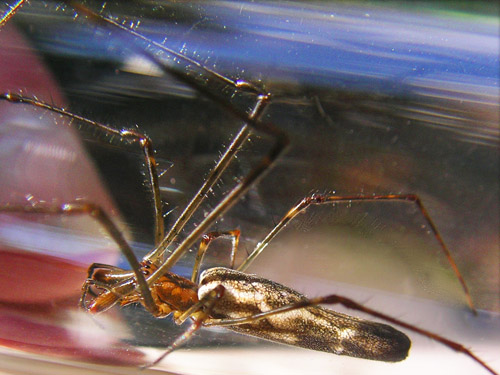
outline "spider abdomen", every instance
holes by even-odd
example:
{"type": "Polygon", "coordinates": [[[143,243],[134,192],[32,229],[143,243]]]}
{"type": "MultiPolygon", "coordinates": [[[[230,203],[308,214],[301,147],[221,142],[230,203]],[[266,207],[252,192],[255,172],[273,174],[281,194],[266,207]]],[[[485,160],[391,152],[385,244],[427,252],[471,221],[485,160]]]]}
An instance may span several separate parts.
{"type": "MultiPolygon", "coordinates": [[[[299,347],[342,355],[390,362],[401,361],[407,357],[411,342],[405,334],[387,325],[352,317],[317,306],[312,306],[279,313],[254,322],[227,326],[231,330],[269,340],[299,347]]],[[[305,296],[285,286],[260,277],[225,268],[210,268],[202,273],[198,293],[200,299],[220,284],[225,288],[224,294],[214,305],[211,315],[217,319],[239,319],[308,300],[305,296]]]]}

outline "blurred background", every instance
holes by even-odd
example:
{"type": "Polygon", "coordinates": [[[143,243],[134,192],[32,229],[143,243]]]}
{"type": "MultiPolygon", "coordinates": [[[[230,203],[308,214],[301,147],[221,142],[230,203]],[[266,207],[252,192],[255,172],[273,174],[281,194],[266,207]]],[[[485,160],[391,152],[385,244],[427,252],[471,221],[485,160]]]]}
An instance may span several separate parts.
{"type": "MultiPolygon", "coordinates": [[[[418,194],[459,265],[480,314],[475,318],[467,308],[463,291],[420,211],[411,203],[384,202],[312,207],[291,223],[248,270],[313,296],[339,293],[465,344],[497,370],[500,330],[499,169],[499,7],[491,2],[413,2],[403,6],[395,2],[226,2],[88,1],[87,6],[229,78],[247,80],[273,96],[263,118],[289,134],[291,145],[268,174],[214,226],[214,230],[241,229],[240,262],[294,204],[311,193],[343,195],[418,194]]],[[[198,85],[247,112],[256,97],[240,98],[234,88],[215,85],[204,73],[149,43],[139,43],[127,33],[103,27],[57,1],[27,3],[0,31],[0,91],[21,93],[120,129],[137,129],[152,138],[160,165],[166,227],[172,224],[243,123],[197,90],[163,72],[161,67],[199,76],[198,85]]],[[[116,308],[93,319],[76,307],[88,265],[97,261],[127,267],[115,246],[90,219],[4,214],[0,215],[1,321],[0,336],[5,371],[44,372],[46,363],[76,366],[82,371],[115,372],[113,367],[96,367],[93,363],[138,365],[154,358],[187,327],[175,327],[170,319],[155,320],[141,307],[116,308]],[[35,355],[26,362],[15,360],[24,353],[35,355]]],[[[0,204],[35,204],[41,201],[62,203],[82,198],[100,204],[115,219],[141,258],[153,247],[152,198],[140,149],[74,121],[31,106],[0,102],[0,204]]],[[[481,373],[478,365],[430,340],[410,335],[414,343],[408,361],[395,365],[346,358],[280,346],[215,329],[205,329],[183,349],[167,357],[162,367],[173,373],[299,373],[306,371],[352,373],[419,373],[442,367],[458,374],[481,373]]],[[[273,144],[267,135],[255,133],[206,202],[185,229],[183,236],[250,170],[273,144]]],[[[222,242],[212,246],[204,267],[228,264],[229,244],[222,242]]],[[[173,270],[189,277],[192,258],[189,253],[173,270]]]]}

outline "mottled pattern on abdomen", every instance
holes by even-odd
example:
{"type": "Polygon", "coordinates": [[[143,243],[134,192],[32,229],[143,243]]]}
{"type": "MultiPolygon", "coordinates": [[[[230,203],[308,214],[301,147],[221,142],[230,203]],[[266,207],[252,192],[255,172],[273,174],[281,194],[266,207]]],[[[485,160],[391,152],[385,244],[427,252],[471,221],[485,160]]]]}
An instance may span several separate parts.
{"type": "MultiPolygon", "coordinates": [[[[405,359],[411,343],[406,335],[387,325],[356,318],[317,306],[277,314],[251,324],[228,326],[231,330],[265,339],[309,349],[362,358],[393,362],[405,359]]],[[[216,304],[212,312],[211,317],[222,319],[245,317],[302,301],[307,300],[305,296],[285,286],[260,277],[224,268],[211,268],[201,274],[198,295],[200,299],[218,285],[223,285],[225,289],[224,295],[216,304]]]]}

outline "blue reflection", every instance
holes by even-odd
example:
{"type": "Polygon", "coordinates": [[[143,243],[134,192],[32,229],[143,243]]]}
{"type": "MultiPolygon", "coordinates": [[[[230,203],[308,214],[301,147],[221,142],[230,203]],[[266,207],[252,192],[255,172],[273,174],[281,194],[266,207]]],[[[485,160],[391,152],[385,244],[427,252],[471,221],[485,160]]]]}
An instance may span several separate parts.
{"type": "Polygon", "coordinates": [[[340,81],[349,81],[350,85],[365,87],[368,81],[381,83],[380,88],[391,91],[411,79],[446,74],[489,78],[492,86],[498,87],[499,42],[498,31],[498,19],[461,18],[451,15],[413,14],[387,8],[349,8],[337,6],[307,9],[295,6],[286,8],[272,4],[251,4],[239,5],[239,12],[235,12],[236,3],[223,3],[211,12],[228,27],[243,31],[238,41],[219,50],[218,55],[223,55],[228,59],[240,59],[248,62],[256,61],[263,65],[277,66],[276,71],[298,73],[306,84],[334,85],[340,81]]]}
{"type": "MultiPolygon", "coordinates": [[[[206,2],[202,6],[203,19],[193,23],[143,19],[128,23],[154,39],[172,48],[181,47],[184,53],[208,59],[217,59],[217,66],[242,66],[255,73],[267,68],[266,79],[287,79],[291,76],[303,84],[327,86],[349,85],[350,89],[364,89],[375,84],[377,90],[394,92],[422,77],[439,77],[445,74],[465,83],[479,77],[483,84],[498,88],[499,70],[499,21],[496,15],[490,17],[427,11],[417,13],[388,7],[361,7],[332,4],[313,5],[305,4],[278,3],[206,2]]],[[[119,41],[110,39],[107,45],[96,39],[100,31],[83,28],[78,32],[73,18],[68,17],[67,30],[56,29],[57,39],[48,38],[46,48],[72,54],[92,53],[101,57],[122,56],[123,48],[119,41]],[[85,52],[80,48],[82,44],[86,46],[85,52]]]]}
{"type": "MultiPolygon", "coordinates": [[[[213,2],[207,1],[202,3],[175,3],[175,11],[170,12],[170,5],[159,3],[156,11],[148,15],[140,15],[136,9],[127,10],[125,6],[106,11],[125,25],[173,50],[181,53],[220,73],[254,82],[260,81],[275,93],[298,91],[313,87],[317,90],[341,90],[413,100],[403,108],[395,108],[409,120],[419,120],[423,125],[451,130],[458,139],[492,146],[498,144],[500,21],[496,14],[469,14],[438,9],[405,9],[387,5],[363,5],[293,3],[213,2]],[[464,119],[463,114],[472,110],[470,120],[464,119]]],[[[42,19],[44,33],[34,35],[43,50],[55,55],[88,58],[117,64],[123,70],[144,77],[128,82],[123,77],[118,87],[107,87],[110,93],[127,90],[141,97],[153,86],[145,77],[159,78],[163,73],[139,53],[139,48],[122,33],[100,28],[84,17],[76,17],[73,11],[57,9],[51,16],[62,18],[65,22],[47,22],[47,17],[42,19]]],[[[195,96],[194,92],[178,82],[161,77],[155,84],[153,93],[180,96],[195,96]]],[[[166,64],[175,65],[175,58],[166,56],[166,64]]]]}

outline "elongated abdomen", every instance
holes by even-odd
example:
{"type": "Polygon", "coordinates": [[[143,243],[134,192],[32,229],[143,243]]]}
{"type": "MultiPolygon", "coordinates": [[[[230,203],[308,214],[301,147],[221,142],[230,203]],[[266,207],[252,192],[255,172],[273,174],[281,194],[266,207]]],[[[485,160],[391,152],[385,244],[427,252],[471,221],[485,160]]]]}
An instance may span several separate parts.
{"type": "MultiPolygon", "coordinates": [[[[230,326],[226,327],[234,331],[290,345],[342,355],[389,362],[401,361],[407,357],[411,342],[406,335],[390,326],[356,318],[317,306],[303,308],[271,316],[254,323],[230,326]]],[[[223,285],[225,289],[224,295],[215,305],[211,315],[215,318],[223,319],[245,317],[302,301],[307,300],[305,296],[287,287],[263,278],[224,268],[211,268],[201,274],[198,294],[200,299],[207,293],[218,285],[223,285]]]]}

